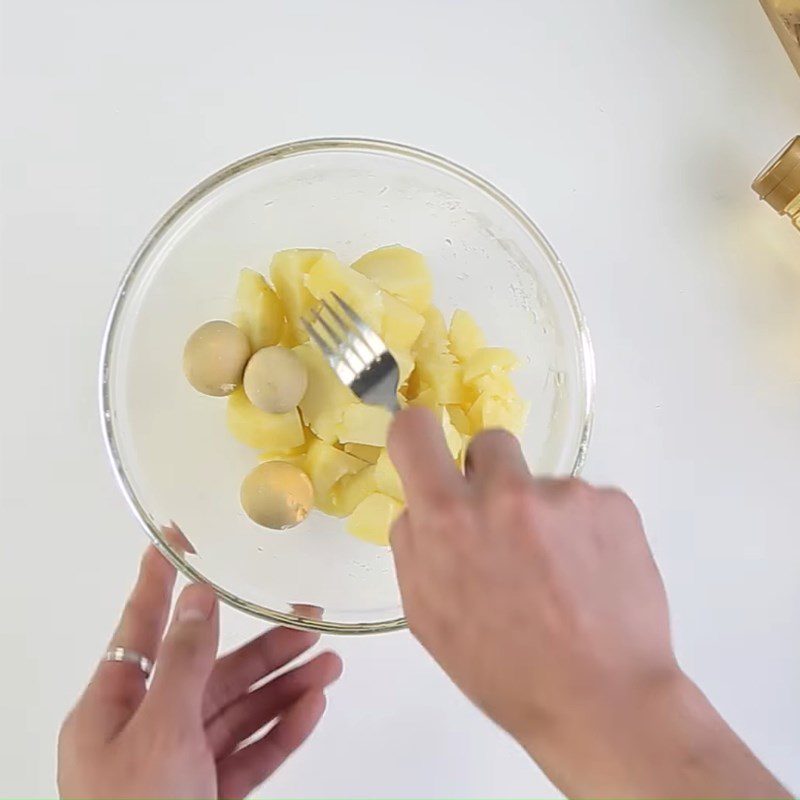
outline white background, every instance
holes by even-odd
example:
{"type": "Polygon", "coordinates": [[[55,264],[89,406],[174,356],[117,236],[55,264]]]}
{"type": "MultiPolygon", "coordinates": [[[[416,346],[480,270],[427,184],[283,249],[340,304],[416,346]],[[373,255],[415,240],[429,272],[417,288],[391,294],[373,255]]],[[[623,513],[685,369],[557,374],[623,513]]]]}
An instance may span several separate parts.
{"type": "MultiPolygon", "coordinates": [[[[199,2],[2,2],[2,415],[2,504],[0,738],[0,795],[52,795],[57,725],[88,675],[129,589],[144,539],[112,482],[101,443],[96,407],[96,366],[104,318],[118,279],[140,240],[166,207],[204,176],[241,155],[294,138],[349,134],[393,139],[440,152],[491,179],[530,213],[557,249],[573,278],[595,338],[599,382],[597,421],[586,476],[623,485],[639,503],[669,592],[680,659],[733,725],[782,779],[800,790],[800,469],[800,235],[749,191],[751,178],[781,144],[800,131],[800,84],[756,0],[564,0],[557,2],[199,2]]],[[[324,642],[344,655],[347,672],[330,694],[329,712],[316,736],[261,792],[278,796],[549,796],[557,794],[541,773],[453,689],[408,634],[324,642]]],[[[225,612],[224,639],[229,646],[258,628],[254,621],[225,612]]]]}

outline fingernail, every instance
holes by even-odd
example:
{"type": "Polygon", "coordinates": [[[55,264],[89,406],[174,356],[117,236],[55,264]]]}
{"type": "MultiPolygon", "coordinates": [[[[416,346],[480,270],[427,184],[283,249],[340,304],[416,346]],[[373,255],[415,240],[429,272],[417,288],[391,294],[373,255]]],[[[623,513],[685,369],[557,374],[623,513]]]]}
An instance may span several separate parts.
{"type": "Polygon", "coordinates": [[[195,584],[184,589],[177,602],[176,609],[176,619],[180,622],[200,621],[209,619],[214,609],[216,602],[216,597],[212,589],[206,586],[195,584]]]}

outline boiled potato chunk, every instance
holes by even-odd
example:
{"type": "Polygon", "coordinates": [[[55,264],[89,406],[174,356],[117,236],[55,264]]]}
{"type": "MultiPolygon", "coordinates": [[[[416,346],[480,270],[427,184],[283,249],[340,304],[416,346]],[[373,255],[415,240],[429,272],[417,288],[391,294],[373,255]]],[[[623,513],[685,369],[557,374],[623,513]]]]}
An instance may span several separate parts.
{"type": "Polygon", "coordinates": [[[402,386],[406,383],[415,367],[415,362],[413,356],[408,352],[396,350],[391,350],[392,354],[398,364],[399,376],[398,386],[402,386]]]}
{"type": "Polygon", "coordinates": [[[369,495],[379,491],[375,478],[375,465],[369,465],[357,473],[343,476],[335,485],[333,489],[333,501],[337,514],[344,516],[351,514],[356,507],[369,495]]]}
{"type": "MultiPolygon", "coordinates": [[[[341,264],[332,253],[325,253],[311,268],[305,278],[306,289],[318,300],[328,297],[333,291],[353,308],[365,322],[378,332],[382,329],[383,313],[383,302],[382,293],[376,284],[362,275],[341,264]]],[[[335,302],[331,304],[338,313],[338,307],[335,302]]]]}
{"type": "Polygon", "coordinates": [[[439,310],[434,307],[429,307],[423,314],[424,322],[423,327],[412,349],[415,355],[442,355],[449,354],[449,346],[444,318],[439,310]]]}
{"type": "Polygon", "coordinates": [[[337,377],[320,351],[312,343],[308,342],[294,348],[294,352],[306,366],[308,373],[308,387],[299,405],[304,421],[319,438],[332,442],[336,440],[336,429],[342,418],[345,408],[357,402],[357,398],[337,377]]]}
{"type": "Polygon", "coordinates": [[[460,362],[466,362],[477,350],[486,346],[485,338],[482,331],[475,321],[471,314],[458,308],[452,316],[448,335],[450,350],[460,362]]]}
{"type": "Polygon", "coordinates": [[[384,290],[406,303],[414,309],[421,312],[430,305],[432,296],[432,279],[424,258],[420,253],[399,245],[392,245],[374,250],[362,256],[351,266],[354,270],[370,278],[384,290]]]}
{"type": "Polygon", "coordinates": [[[469,420],[474,433],[490,428],[503,428],[517,435],[522,432],[529,409],[529,405],[516,396],[506,398],[488,394],[482,394],[471,407],[468,413],[469,420]]]}
{"type": "Polygon", "coordinates": [[[460,404],[464,402],[467,396],[464,386],[462,366],[455,361],[453,356],[448,353],[440,355],[426,353],[419,355],[416,366],[421,381],[433,390],[438,404],[460,404]]]}
{"type": "Polygon", "coordinates": [[[454,459],[458,461],[462,448],[462,436],[452,422],[449,413],[443,410],[441,413],[441,421],[446,442],[449,449],[454,459]]]}
{"type": "Polygon", "coordinates": [[[241,386],[229,396],[227,406],[227,423],[229,431],[239,441],[251,447],[261,450],[269,450],[275,452],[288,451],[303,444],[305,435],[299,413],[296,408],[287,413],[273,414],[262,411],[250,403],[241,386]]]}
{"type": "Polygon", "coordinates": [[[337,429],[337,437],[340,442],[347,442],[382,447],[386,444],[387,434],[392,418],[391,412],[383,407],[362,403],[358,403],[345,407],[342,420],[337,429]]]}
{"type": "Polygon", "coordinates": [[[502,372],[506,373],[516,368],[520,364],[514,353],[506,348],[496,347],[485,347],[477,350],[469,357],[464,366],[463,380],[467,384],[474,383],[477,379],[484,375],[502,372]]]}
{"type": "Polygon", "coordinates": [[[303,442],[295,447],[284,449],[278,448],[271,446],[262,451],[258,457],[260,462],[266,461],[283,460],[301,467],[310,444],[315,438],[309,429],[304,427],[303,431],[304,437],[303,442]]]}
{"type": "Polygon", "coordinates": [[[425,387],[419,391],[416,397],[409,401],[409,405],[414,406],[425,407],[432,411],[436,412],[440,406],[435,391],[430,387],[425,387]]]}
{"type": "Polygon", "coordinates": [[[475,379],[470,383],[470,387],[475,390],[478,394],[490,394],[505,397],[516,395],[516,390],[513,381],[507,373],[498,371],[485,374],[475,379]]]}
{"type": "Polygon", "coordinates": [[[343,449],[348,453],[370,464],[375,464],[383,448],[374,446],[347,442],[343,445],[343,449]]]}
{"type": "Polygon", "coordinates": [[[301,323],[301,318],[317,305],[317,301],[305,286],[305,277],[315,263],[325,256],[333,256],[329,251],[308,249],[292,249],[278,252],[274,256],[270,265],[270,276],[276,292],[283,305],[287,325],[287,329],[280,342],[284,347],[307,341],[308,336],[301,323]]]}
{"type": "Polygon", "coordinates": [[[375,481],[379,491],[400,501],[405,502],[405,495],[400,477],[389,456],[388,450],[384,449],[375,465],[375,481]]]}
{"type": "Polygon", "coordinates": [[[285,324],[284,311],[279,297],[261,274],[250,269],[245,268],[240,271],[236,295],[236,305],[235,322],[248,336],[253,352],[277,344],[282,337],[285,324]]]}
{"type": "Polygon", "coordinates": [[[458,432],[463,435],[470,435],[471,429],[470,423],[466,413],[462,407],[458,405],[447,405],[447,411],[451,422],[458,432]]]}
{"type": "Polygon", "coordinates": [[[399,385],[404,384],[414,368],[414,358],[411,351],[424,325],[424,317],[406,304],[387,293],[382,293],[384,309],[382,333],[383,338],[398,364],[399,370],[399,385]]]}
{"type": "Polygon", "coordinates": [[[363,461],[321,440],[313,440],[309,447],[305,462],[305,469],[314,487],[315,503],[317,507],[329,514],[340,515],[336,508],[332,490],[334,486],[343,476],[357,473],[368,466],[363,461]]]}
{"type": "Polygon", "coordinates": [[[466,398],[463,383],[462,368],[450,351],[444,319],[438,309],[431,307],[424,312],[425,323],[414,347],[414,353],[416,357],[416,366],[415,371],[421,384],[434,390],[438,404],[461,404],[466,398]]]}
{"type": "Polygon", "coordinates": [[[411,307],[390,294],[384,293],[382,295],[384,314],[381,332],[386,343],[392,351],[410,352],[425,324],[425,318],[411,307]]]}
{"type": "Polygon", "coordinates": [[[389,538],[392,524],[402,510],[402,505],[395,499],[380,493],[374,493],[369,495],[358,504],[345,523],[347,531],[358,538],[373,544],[385,546],[389,544],[389,538]]]}

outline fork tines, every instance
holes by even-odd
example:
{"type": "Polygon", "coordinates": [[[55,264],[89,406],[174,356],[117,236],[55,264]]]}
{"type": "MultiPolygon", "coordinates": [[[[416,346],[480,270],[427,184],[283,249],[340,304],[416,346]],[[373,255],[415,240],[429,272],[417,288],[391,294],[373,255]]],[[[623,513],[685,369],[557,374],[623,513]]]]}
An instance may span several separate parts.
{"type": "Polygon", "coordinates": [[[312,320],[302,319],[303,324],[310,337],[323,353],[341,380],[350,386],[366,371],[387,354],[387,349],[382,340],[338,294],[331,292],[332,297],[339,309],[338,311],[326,299],[322,299],[320,306],[312,314],[312,320]]]}

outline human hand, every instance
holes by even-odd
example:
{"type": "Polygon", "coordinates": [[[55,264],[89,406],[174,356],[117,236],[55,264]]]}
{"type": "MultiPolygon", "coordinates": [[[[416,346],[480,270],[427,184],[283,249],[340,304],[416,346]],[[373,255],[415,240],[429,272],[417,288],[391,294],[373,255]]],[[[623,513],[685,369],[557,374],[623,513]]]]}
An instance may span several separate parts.
{"type": "Polygon", "coordinates": [[[281,628],[271,630],[218,660],[218,611],[216,597],[210,588],[196,583],[184,589],[178,599],[172,621],[162,643],[175,579],[175,569],[151,546],[143,557],[139,577],[110,644],[139,652],[157,661],[151,688],[137,664],[102,661],[78,703],[62,725],[58,749],[58,781],[61,797],[102,798],[242,798],[267,778],[313,731],[325,709],[324,689],[341,675],[341,660],[327,651],[260,686],[253,686],[307,651],[320,638],[316,634],[281,628]],[[273,727],[256,740],[242,746],[253,735],[277,719],[273,727]]]}
{"type": "Polygon", "coordinates": [[[740,741],[678,667],[671,645],[666,596],[633,502],[617,489],[597,489],[577,480],[533,479],[514,436],[499,430],[478,434],[469,447],[465,477],[456,468],[435,418],[422,408],[399,413],[390,432],[389,451],[403,482],[408,506],[394,526],[391,538],[404,608],[411,631],[470,699],[517,739],[562,790],[573,796],[785,796],[784,791],[740,741]]]}

